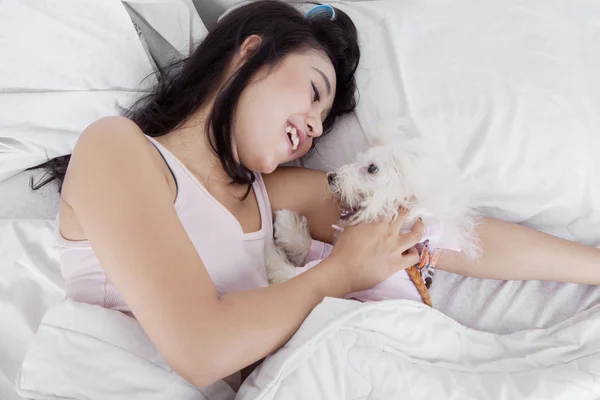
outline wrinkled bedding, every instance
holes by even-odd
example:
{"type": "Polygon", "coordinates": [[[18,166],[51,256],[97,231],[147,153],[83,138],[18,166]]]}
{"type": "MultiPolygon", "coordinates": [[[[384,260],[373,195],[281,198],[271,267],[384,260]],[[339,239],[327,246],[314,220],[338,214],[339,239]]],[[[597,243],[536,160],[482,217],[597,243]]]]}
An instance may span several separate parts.
{"type": "MultiPolygon", "coordinates": [[[[317,151],[301,161],[302,165],[323,170],[345,163],[366,144],[369,128],[381,118],[402,117],[410,120],[418,131],[446,144],[475,190],[477,206],[488,215],[523,223],[572,240],[600,245],[600,169],[599,154],[600,106],[600,53],[596,52],[600,28],[600,4],[595,0],[559,1],[404,0],[341,2],[360,28],[363,59],[357,77],[362,100],[356,112],[344,119],[330,135],[321,141],[317,151]]],[[[117,0],[87,1],[83,10],[79,0],[41,3],[35,0],[5,0],[0,10],[0,103],[3,111],[0,115],[0,400],[18,399],[13,388],[17,372],[45,313],[63,297],[62,281],[51,239],[52,222],[58,203],[57,194],[46,191],[31,194],[26,188],[30,173],[19,172],[52,156],[68,153],[83,128],[97,118],[116,113],[137,94],[139,81],[151,72],[163,38],[174,48],[189,46],[205,32],[186,0],[131,0],[126,3],[147,21],[144,46],[126,10],[117,0]],[[58,7],[73,7],[67,12],[58,7]]],[[[518,338],[542,340],[544,331],[552,341],[560,330],[559,352],[541,352],[552,357],[570,357],[570,353],[584,355],[577,364],[584,370],[595,367],[594,340],[583,331],[595,332],[596,305],[600,303],[600,290],[595,287],[538,282],[506,282],[466,278],[438,271],[431,296],[436,309],[464,326],[464,332],[487,331],[518,338]]],[[[319,342],[319,351],[308,353],[301,335],[289,342],[307,356],[307,365],[292,369],[282,361],[289,346],[265,365],[239,396],[258,393],[268,399],[279,386],[283,392],[294,386],[286,371],[320,383],[319,376],[330,373],[315,364],[321,350],[332,363],[340,360],[327,353],[328,341],[319,342]]],[[[238,0],[194,0],[201,18],[215,22],[216,13],[238,0]]],[[[335,337],[355,332],[366,344],[366,358],[373,339],[384,334],[363,334],[360,325],[356,328],[326,331],[335,337]]],[[[419,351],[428,344],[448,339],[401,331],[419,351]]],[[[581,381],[582,399],[592,376],[563,369],[565,378],[581,381]]],[[[149,379],[128,390],[131,398],[153,384],[149,379]]],[[[505,337],[476,333],[473,346],[492,337],[500,344],[505,337]]],[[[334,317],[338,306],[320,310],[325,322],[334,317]]],[[[517,359],[541,360],[530,355],[528,346],[523,354],[510,353],[517,359]]],[[[411,310],[404,305],[390,315],[390,321],[411,310]]],[[[315,330],[327,328],[312,317],[310,324],[315,330]]],[[[527,389],[507,381],[503,389],[527,389]]],[[[39,388],[51,382],[26,381],[39,388]]],[[[445,399],[451,384],[439,389],[445,399]]],[[[390,370],[400,367],[392,356],[390,370]]],[[[369,324],[369,311],[359,316],[369,324]]],[[[372,310],[373,315],[387,315],[383,310],[372,310]]],[[[413,387],[429,389],[428,382],[413,387]]],[[[448,366],[459,361],[447,359],[448,366]]],[[[351,387],[361,394],[365,389],[351,387]]]]}
{"type": "Polygon", "coordinates": [[[280,350],[266,361],[243,385],[236,400],[294,399],[412,399],[504,399],[508,400],[597,399],[600,395],[600,307],[596,306],[551,328],[523,331],[507,335],[500,335],[473,330],[420,303],[402,300],[363,304],[346,300],[326,299],[306,320],[295,336],[280,350]]]}
{"type": "Polygon", "coordinates": [[[253,373],[236,395],[222,380],[207,388],[195,388],[169,369],[135,320],[118,312],[91,305],[62,301],[53,306],[44,317],[16,381],[18,394],[31,399],[88,398],[128,399],[133,396],[148,399],[162,398],[226,400],[308,399],[386,399],[407,397],[411,399],[451,398],[472,399],[566,399],[597,399],[600,395],[600,306],[594,307],[551,328],[527,330],[507,335],[499,335],[470,329],[421,303],[405,300],[364,303],[348,300],[326,298],[307,318],[292,339],[253,373]]]}
{"type": "Polygon", "coordinates": [[[231,400],[235,394],[225,382],[219,381],[208,388],[195,388],[167,366],[136,320],[117,311],[65,300],[54,305],[45,315],[16,380],[17,392],[24,397],[34,399],[122,399],[141,398],[145,399],[212,400],[231,400]]]}

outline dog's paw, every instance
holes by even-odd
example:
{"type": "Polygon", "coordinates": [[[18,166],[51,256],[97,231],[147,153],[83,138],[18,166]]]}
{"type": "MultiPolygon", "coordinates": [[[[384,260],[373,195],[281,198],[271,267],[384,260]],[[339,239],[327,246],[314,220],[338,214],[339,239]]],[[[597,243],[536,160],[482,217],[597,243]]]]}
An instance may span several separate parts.
{"type": "Polygon", "coordinates": [[[275,245],[284,252],[291,263],[298,267],[304,265],[310,251],[312,239],[310,235],[310,231],[308,221],[304,216],[288,210],[280,210],[275,213],[274,230],[275,245]]]}
{"type": "Polygon", "coordinates": [[[265,248],[265,263],[268,281],[272,285],[282,283],[294,277],[296,273],[296,267],[289,262],[286,256],[281,249],[275,247],[274,243],[268,243],[265,248]]]}

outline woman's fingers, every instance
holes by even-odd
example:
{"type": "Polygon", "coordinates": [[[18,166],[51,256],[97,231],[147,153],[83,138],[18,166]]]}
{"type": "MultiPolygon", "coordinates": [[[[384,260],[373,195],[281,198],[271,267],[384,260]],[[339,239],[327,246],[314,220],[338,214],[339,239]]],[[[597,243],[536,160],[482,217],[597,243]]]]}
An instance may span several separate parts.
{"type": "Polygon", "coordinates": [[[398,215],[396,219],[390,224],[393,231],[397,234],[399,234],[402,227],[406,221],[406,220],[410,214],[409,210],[401,207],[398,212],[398,215]]]}
{"type": "Polygon", "coordinates": [[[411,248],[402,252],[400,249],[396,250],[394,257],[397,261],[393,265],[393,269],[394,273],[401,270],[411,267],[419,263],[420,259],[419,253],[415,246],[411,248]]]}
{"type": "Polygon", "coordinates": [[[413,247],[417,244],[421,242],[423,236],[424,230],[424,226],[422,220],[418,219],[413,226],[410,232],[403,234],[399,235],[399,249],[403,252],[413,247]]]}
{"type": "Polygon", "coordinates": [[[400,269],[405,269],[413,266],[417,264],[420,260],[419,252],[418,251],[415,247],[411,247],[411,248],[403,252],[401,262],[400,269]]]}

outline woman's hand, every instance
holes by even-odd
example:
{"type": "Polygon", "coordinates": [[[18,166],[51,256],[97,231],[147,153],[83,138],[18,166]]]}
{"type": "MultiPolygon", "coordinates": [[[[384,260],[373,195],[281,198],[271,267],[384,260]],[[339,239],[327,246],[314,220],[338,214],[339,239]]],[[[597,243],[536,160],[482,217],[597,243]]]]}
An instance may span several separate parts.
{"type": "Polygon", "coordinates": [[[340,269],[339,276],[347,282],[349,293],[368,289],[378,284],[397,272],[417,264],[420,256],[414,246],[420,242],[423,234],[424,227],[422,221],[418,219],[411,231],[405,234],[400,234],[401,229],[409,213],[406,209],[401,209],[397,218],[391,223],[385,221],[362,224],[346,228],[339,238],[330,256],[335,260],[335,264],[340,269]]]}

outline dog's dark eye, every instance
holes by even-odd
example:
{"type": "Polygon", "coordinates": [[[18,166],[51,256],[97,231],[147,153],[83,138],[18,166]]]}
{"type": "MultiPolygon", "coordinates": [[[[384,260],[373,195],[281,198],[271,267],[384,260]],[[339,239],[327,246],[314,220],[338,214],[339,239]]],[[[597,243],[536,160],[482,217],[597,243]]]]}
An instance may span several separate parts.
{"type": "Polygon", "coordinates": [[[374,164],[370,164],[367,169],[368,173],[373,174],[374,174],[378,171],[378,167],[374,164]]]}

